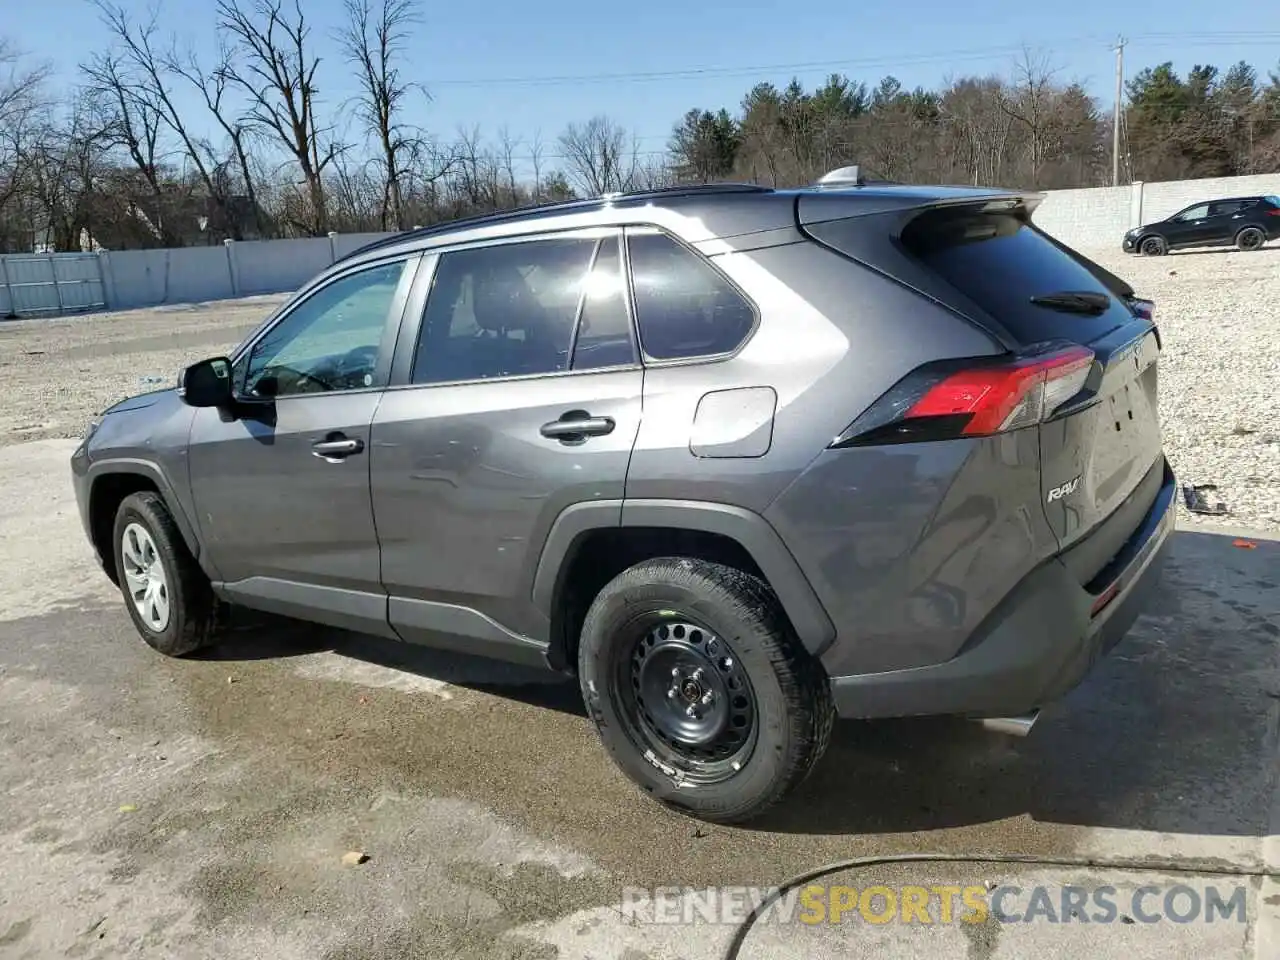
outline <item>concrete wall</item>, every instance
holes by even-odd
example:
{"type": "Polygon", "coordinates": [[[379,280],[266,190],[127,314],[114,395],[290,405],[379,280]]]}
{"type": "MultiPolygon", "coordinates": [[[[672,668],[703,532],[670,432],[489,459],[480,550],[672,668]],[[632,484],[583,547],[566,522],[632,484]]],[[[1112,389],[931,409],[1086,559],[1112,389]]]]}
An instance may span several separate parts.
{"type": "Polygon", "coordinates": [[[1049,192],[1033,218],[1037,224],[1066,243],[1082,249],[1119,246],[1123,235],[1128,229],[1162,219],[1194,203],[1227,196],[1280,195],[1280,173],[1256,176],[1164,182],[1136,183],[1126,186],[1053,191],[1049,192]]]}
{"type": "Polygon", "coordinates": [[[0,318],[53,315],[106,308],[121,309],[205,301],[293,291],[341,257],[386,234],[337,234],[327,237],[271,241],[231,242],[218,246],[147,250],[105,251],[95,254],[29,254],[0,256],[0,318]]]}

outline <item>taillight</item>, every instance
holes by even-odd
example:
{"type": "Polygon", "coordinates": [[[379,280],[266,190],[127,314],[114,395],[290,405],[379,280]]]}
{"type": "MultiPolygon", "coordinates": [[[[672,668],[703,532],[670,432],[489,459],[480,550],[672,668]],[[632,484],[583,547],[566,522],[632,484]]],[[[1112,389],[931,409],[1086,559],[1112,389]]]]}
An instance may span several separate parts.
{"type": "Polygon", "coordinates": [[[889,390],[830,445],[835,448],[992,435],[1039,424],[1083,389],[1095,362],[1092,350],[1073,344],[1047,352],[996,360],[949,361],[918,368],[889,390]]]}
{"type": "Polygon", "coordinates": [[[1154,322],[1155,302],[1147,299],[1135,298],[1130,301],[1131,307],[1135,315],[1142,319],[1154,322]]]}

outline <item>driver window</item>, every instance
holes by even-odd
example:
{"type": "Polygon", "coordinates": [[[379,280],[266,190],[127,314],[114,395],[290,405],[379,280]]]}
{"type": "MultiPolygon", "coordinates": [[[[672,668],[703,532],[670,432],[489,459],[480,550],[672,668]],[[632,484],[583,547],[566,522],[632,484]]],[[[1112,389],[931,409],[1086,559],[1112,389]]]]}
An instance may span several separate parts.
{"type": "Polygon", "coordinates": [[[368,388],[374,386],[385,323],[406,263],[402,261],[368,269],[342,278],[321,288],[298,306],[254,346],[243,382],[245,394],[262,398],[368,388]]]}
{"type": "Polygon", "coordinates": [[[1178,215],[1177,219],[1181,221],[1192,221],[1207,218],[1209,208],[1208,204],[1203,204],[1190,209],[1178,215]]]}

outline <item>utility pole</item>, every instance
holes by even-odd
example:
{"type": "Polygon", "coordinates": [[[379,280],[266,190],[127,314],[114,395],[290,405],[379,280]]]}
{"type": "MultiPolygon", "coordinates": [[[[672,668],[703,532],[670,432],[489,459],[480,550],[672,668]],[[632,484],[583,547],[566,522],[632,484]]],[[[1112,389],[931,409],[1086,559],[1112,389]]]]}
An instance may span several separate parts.
{"type": "Polygon", "coordinates": [[[1122,37],[1118,37],[1115,45],[1116,61],[1115,98],[1113,121],[1113,186],[1118,186],[1120,182],[1121,119],[1122,113],[1124,65],[1124,48],[1128,42],[1122,37]]]}

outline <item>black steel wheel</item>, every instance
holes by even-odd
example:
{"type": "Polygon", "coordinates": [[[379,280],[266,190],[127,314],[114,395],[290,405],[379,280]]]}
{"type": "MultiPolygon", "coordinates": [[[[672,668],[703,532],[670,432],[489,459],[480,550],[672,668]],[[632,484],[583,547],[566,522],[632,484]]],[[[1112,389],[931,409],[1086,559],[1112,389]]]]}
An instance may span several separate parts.
{"type": "Polygon", "coordinates": [[[615,652],[618,680],[612,687],[621,715],[627,719],[628,732],[640,750],[651,750],[662,761],[685,772],[689,781],[707,783],[732,777],[749,756],[756,740],[758,716],[754,691],[738,656],[728,643],[705,627],[681,618],[658,614],[637,623],[630,643],[620,637],[615,652]]]}
{"type": "Polygon", "coordinates": [[[578,654],[579,678],[585,705],[605,747],[623,772],[654,798],[696,817],[714,822],[740,822],[757,817],[808,777],[827,745],[835,716],[829,684],[820,666],[801,646],[773,592],[760,579],[735,568],[699,559],[659,558],[638,563],[612,579],[593,600],[583,625],[578,654]]]}

